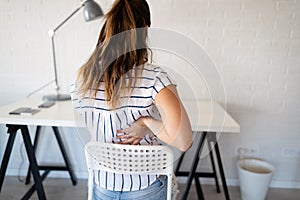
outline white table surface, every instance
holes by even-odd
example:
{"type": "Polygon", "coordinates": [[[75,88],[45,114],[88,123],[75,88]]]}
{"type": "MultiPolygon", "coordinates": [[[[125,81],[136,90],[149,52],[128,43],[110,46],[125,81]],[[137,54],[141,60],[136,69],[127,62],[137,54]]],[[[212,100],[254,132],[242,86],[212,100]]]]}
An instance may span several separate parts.
{"type": "MultiPolygon", "coordinates": [[[[41,98],[27,98],[5,106],[0,107],[0,123],[5,124],[28,125],[52,126],[65,127],[78,127],[83,126],[75,118],[74,112],[72,108],[71,101],[66,101],[56,102],[55,105],[49,108],[38,108],[41,111],[31,116],[19,115],[11,115],[8,113],[20,107],[27,107],[36,108],[42,103],[41,98]]],[[[236,133],[240,132],[240,126],[218,103],[204,100],[199,101],[183,100],[183,103],[186,109],[190,119],[192,126],[193,131],[221,132],[225,132],[236,133]]]]}
{"type": "Polygon", "coordinates": [[[207,100],[191,101],[193,100],[183,100],[183,103],[188,115],[191,122],[192,130],[195,131],[200,131],[215,132],[219,133],[221,132],[226,133],[224,132],[231,133],[240,133],[240,127],[238,123],[227,113],[225,109],[216,102],[207,100]]]}
{"type": "Polygon", "coordinates": [[[53,126],[66,127],[75,127],[79,125],[77,125],[74,117],[74,113],[72,109],[71,101],[66,101],[56,102],[55,105],[49,108],[38,108],[39,105],[43,103],[42,98],[27,98],[5,106],[0,107],[0,123],[4,124],[27,125],[53,126]],[[41,111],[31,116],[25,115],[10,115],[9,112],[21,107],[30,107],[41,111]]]}

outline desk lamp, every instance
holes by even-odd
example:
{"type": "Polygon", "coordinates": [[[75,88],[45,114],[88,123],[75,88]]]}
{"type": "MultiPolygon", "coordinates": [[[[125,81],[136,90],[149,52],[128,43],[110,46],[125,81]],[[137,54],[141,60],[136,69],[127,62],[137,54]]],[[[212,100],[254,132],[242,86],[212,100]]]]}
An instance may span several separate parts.
{"type": "Polygon", "coordinates": [[[83,12],[85,20],[86,21],[91,21],[101,16],[103,16],[103,12],[99,5],[95,2],[92,0],[86,0],[81,2],[81,5],[59,24],[56,28],[49,30],[48,34],[51,38],[52,46],[53,61],[55,80],[54,78],[56,89],[56,94],[43,96],[43,99],[49,101],[59,101],[70,100],[70,95],[68,94],[60,94],[59,91],[60,88],[57,73],[57,68],[55,50],[55,44],[54,40],[55,32],[64,24],[76,13],[82,8],[84,7],[84,12],[83,12]]]}

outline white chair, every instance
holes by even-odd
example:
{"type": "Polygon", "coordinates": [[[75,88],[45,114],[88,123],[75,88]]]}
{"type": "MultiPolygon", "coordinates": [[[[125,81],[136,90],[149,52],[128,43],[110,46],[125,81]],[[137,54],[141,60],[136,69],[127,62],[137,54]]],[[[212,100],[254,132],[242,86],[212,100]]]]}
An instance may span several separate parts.
{"type": "Polygon", "coordinates": [[[156,145],[152,146],[140,145],[125,145],[108,143],[92,142],[88,142],[85,147],[85,152],[88,170],[89,171],[88,188],[88,200],[92,200],[93,186],[94,182],[93,177],[93,170],[103,170],[111,172],[127,174],[152,174],[167,175],[168,179],[167,188],[167,199],[171,200],[172,192],[173,161],[173,151],[169,147],[156,145]]]}

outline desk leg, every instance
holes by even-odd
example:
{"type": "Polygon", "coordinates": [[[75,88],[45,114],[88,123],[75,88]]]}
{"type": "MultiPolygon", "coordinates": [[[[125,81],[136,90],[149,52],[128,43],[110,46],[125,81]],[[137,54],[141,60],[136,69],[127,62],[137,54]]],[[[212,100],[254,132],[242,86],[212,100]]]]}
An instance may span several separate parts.
{"type": "Polygon", "coordinates": [[[201,177],[195,176],[195,185],[198,197],[198,199],[203,200],[204,200],[204,197],[201,185],[199,179],[201,177]]]}
{"type": "Polygon", "coordinates": [[[226,200],[230,200],[230,198],[228,188],[226,182],[225,175],[223,167],[221,158],[218,144],[216,136],[216,134],[215,132],[213,133],[208,134],[208,141],[213,142],[215,143],[214,148],[216,155],[217,160],[219,168],[219,170],[222,182],[224,192],[226,200]]]}
{"type": "Polygon", "coordinates": [[[30,163],[30,167],[33,177],[35,184],[35,186],[39,200],[45,200],[46,198],[44,190],[42,183],[42,180],[40,175],[39,170],[35,156],[35,154],[33,146],[31,142],[30,135],[27,126],[20,126],[21,130],[28,158],[30,163]]]}
{"type": "Polygon", "coordinates": [[[213,152],[213,145],[212,147],[211,142],[209,138],[211,136],[208,136],[207,141],[209,151],[211,163],[213,171],[213,177],[215,180],[216,190],[219,194],[220,192],[220,190],[219,183],[216,171],[215,162],[213,152]]]}
{"type": "MultiPolygon", "coordinates": [[[[22,200],[26,200],[30,199],[30,198],[35,191],[36,190],[36,186],[34,183],[29,190],[27,192],[21,199],[22,200]]],[[[50,171],[49,169],[46,169],[44,173],[41,177],[41,181],[44,181],[45,177],[46,178],[50,171]]]]}
{"type": "MultiPolygon", "coordinates": [[[[33,149],[34,147],[34,152],[36,152],[38,142],[40,134],[41,128],[41,126],[37,126],[34,140],[33,149]]],[[[30,182],[31,175],[30,172],[30,165],[28,168],[25,184],[28,185],[30,182]]]]}
{"type": "Polygon", "coordinates": [[[178,163],[175,170],[175,175],[177,175],[180,169],[180,167],[184,158],[185,152],[183,152],[179,159],[178,163]]]}
{"type": "Polygon", "coordinates": [[[71,165],[70,163],[65,149],[60,135],[58,129],[58,128],[53,126],[53,128],[52,126],[54,132],[57,139],[57,141],[58,143],[63,156],[66,166],[71,178],[73,186],[77,184],[77,180],[74,173],[73,172],[72,167],[71,169],[71,165]]]}
{"type": "Polygon", "coordinates": [[[9,139],[8,140],[4,154],[2,161],[0,172],[0,194],[4,180],[5,175],[9,160],[12,151],[14,140],[15,142],[16,133],[18,129],[11,130],[14,128],[8,126],[9,139]]]}
{"type": "MultiPolygon", "coordinates": [[[[195,158],[194,156],[193,162],[191,168],[189,172],[188,180],[186,184],[186,188],[183,194],[182,200],[186,200],[188,196],[190,187],[193,179],[196,175],[195,176],[197,166],[200,159],[201,154],[204,144],[205,139],[207,135],[207,132],[203,132],[201,135],[200,141],[198,145],[197,149],[195,153],[195,158]]],[[[204,199],[203,195],[202,197],[197,197],[200,199],[204,199]]]]}

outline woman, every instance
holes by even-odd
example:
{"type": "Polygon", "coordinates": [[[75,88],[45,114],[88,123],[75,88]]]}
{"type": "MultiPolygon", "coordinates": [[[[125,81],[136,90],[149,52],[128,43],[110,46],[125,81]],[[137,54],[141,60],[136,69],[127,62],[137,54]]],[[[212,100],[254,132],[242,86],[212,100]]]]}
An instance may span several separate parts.
{"type": "MultiPolygon", "coordinates": [[[[146,42],[148,28],[151,24],[149,6],[145,0],[116,0],[111,9],[106,15],[104,24],[99,36],[98,43],[95,50],[87,62],[79,70],[76,84],[74,84],[72,95],[74,108],[82,114],[94,140],[104,142],[137,145],[159,145],[158,139],[183,151],[189,149],[192,143],[191,127],[188,117],[177,93],[176,86],[167,73],[160,67],[148,63],[148,55],[149,49],[146,42]]],[[[166,176],[116,174],[104,171],[94,171],[94,177],[95,185],[93,199],[114,199],[118,197],[122,199],[166,199],[166,176]]]]}

